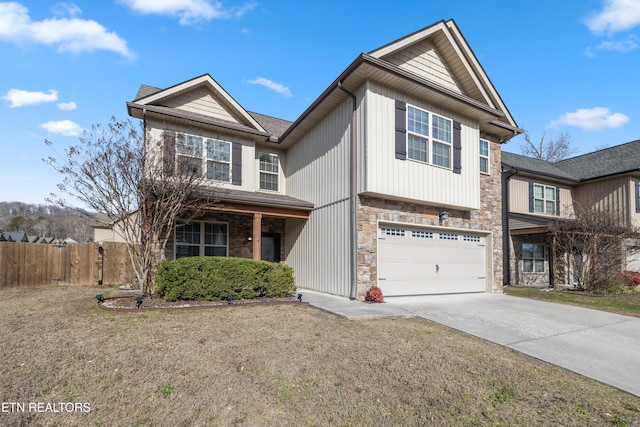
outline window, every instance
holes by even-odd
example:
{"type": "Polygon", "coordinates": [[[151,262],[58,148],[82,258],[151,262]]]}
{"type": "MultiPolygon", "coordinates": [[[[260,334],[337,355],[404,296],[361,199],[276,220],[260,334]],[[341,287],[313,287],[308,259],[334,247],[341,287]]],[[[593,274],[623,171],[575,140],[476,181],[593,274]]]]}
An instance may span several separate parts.
{"type": "Polygon", "coordinates": [[[480,146],[480,172],[482,173],[489,174],[489,141],[481,139],[479,140],[480,146]]]}
{"type": "Polygon", "coordinates": [[[206,143],[207,173],[206,177],[212,180],[228,182],[230,178],[231,144],[229,142],[213,139],[207,139],[206,143]]]}
{"type": "Polygon", "coordinates": [[[523,272],[530,272],[541,273],[545,272],[545,249],[544,245],[540,244],[528,244],[524,243],[522,246],[522,250],[523,272]]]}
{"type": "Polygon", "coordinates": [[[260,153],[259,158],[259,189],[265,190],[278,191],[279,164],[278,160],[278,156],[274,154],[260,153]]]}
{"type": "Polygon", "coordinates": [[[228,241],[227,224],[223,223],[199,222],[193,222],[176,226],[175,235],[175,254],[176,258],[192,256],[227,256],[228,250],[228,241]]]}
{"type": "Polygon", "coordinates": [[[411,159],[447,168],[451,168],[452,147],[452,121],[448,119],[411,106],[407,106],[407,156],[411,159]]]}
{"type": "Polygon", "coordinates": [[[231,179],[231,168],[232,146],[230,142],[185,134],[178,134],[176,152],[178,169],[184,173],[194,173],[199,176],[205,175],[207,179],[218,181],[229,182],[231,179]]]}
{"type": "Polygon", "coordinates": [[[539,184],[533,184],[533,192],[534,212],[539,212],[551,214],[556,214],[556,187],[543,185],[539,184]]]}

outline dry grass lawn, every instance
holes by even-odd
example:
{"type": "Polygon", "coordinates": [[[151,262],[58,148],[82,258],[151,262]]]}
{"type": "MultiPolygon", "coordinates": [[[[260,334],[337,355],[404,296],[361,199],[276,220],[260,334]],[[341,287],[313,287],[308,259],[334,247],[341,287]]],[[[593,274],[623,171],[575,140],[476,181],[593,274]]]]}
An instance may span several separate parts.
{"type": "Polygon", "coordinates": [[[99,309],[93,296],[104,288],[57,287],[0,290],[0,400],[3,404],[0,425],[161,426],[211,426],[222,425],[263,426],[496,426],[613,426],[640,425],[640,399],[617,390],[493,344],[421,319],[398,319],[350,321],[318,310],[308,305],[242,306],[200,310],[115,312],[99,309]],[[68,403],[85,403],[84,412],[38,412],[27,405],[41,401],[40,410],[70,410],[68,403]],[[14,405],[14,412],[4,411],[14,403],[25,403],[25,411],[14,405]]]}

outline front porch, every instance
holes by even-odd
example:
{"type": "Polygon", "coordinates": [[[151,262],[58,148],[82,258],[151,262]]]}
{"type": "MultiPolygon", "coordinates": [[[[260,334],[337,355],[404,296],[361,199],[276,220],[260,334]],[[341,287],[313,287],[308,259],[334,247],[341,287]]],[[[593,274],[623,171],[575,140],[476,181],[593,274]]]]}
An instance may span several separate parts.
{"type": "Polygon", "coordinates": [[[307,220],[313,205],[306,202],[284,196],[259,193],[251,193],[240,191],[228,191],[216,196],[216,201],[201,207],[197,216],[187,221],[177,222],[172,241],[168,242],[166,258],[171,259],[188,256],[224,256],[248,258],[273,262],[282,262],[286,261],[285,248],[285,221],[290,218],[307,220]]]}

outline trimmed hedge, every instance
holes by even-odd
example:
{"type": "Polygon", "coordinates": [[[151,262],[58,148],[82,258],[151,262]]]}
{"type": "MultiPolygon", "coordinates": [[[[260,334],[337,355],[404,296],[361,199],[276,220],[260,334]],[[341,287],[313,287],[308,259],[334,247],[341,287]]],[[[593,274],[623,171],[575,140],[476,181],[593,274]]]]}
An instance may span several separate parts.
{"type": "Polygon", "coordinates": [[[284,297],[296,292],[292,268],[286,265],[244,258],[222,257],[186,257],[175,260],[164,261],[159,265],[156,276],[156,294],[167,301],[188,300],[205,300],[209,301],[224,300],[230,294],[236,299],[249,299],[261,297],[284,297]]]}

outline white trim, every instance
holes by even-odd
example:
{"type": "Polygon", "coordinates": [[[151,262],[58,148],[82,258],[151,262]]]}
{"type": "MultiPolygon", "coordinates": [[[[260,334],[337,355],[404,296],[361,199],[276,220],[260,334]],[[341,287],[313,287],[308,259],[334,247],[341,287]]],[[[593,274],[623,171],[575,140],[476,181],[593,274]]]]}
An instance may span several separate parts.
{"type": "Polygon", "coordinates": [[[482,171],[482,169],[479,163],[480,174],[490,175],[491,171],[490,159],[491,149],[491,144],[489,140],[480,137],[479,142],[479,158],[482,159],[486,159],[487,161],[487,171],[482,171]],[[486,156],[482,154],[481,149],[481,145],[482,141],[486,142],[487,144],[487,154],[486,156]]]}

